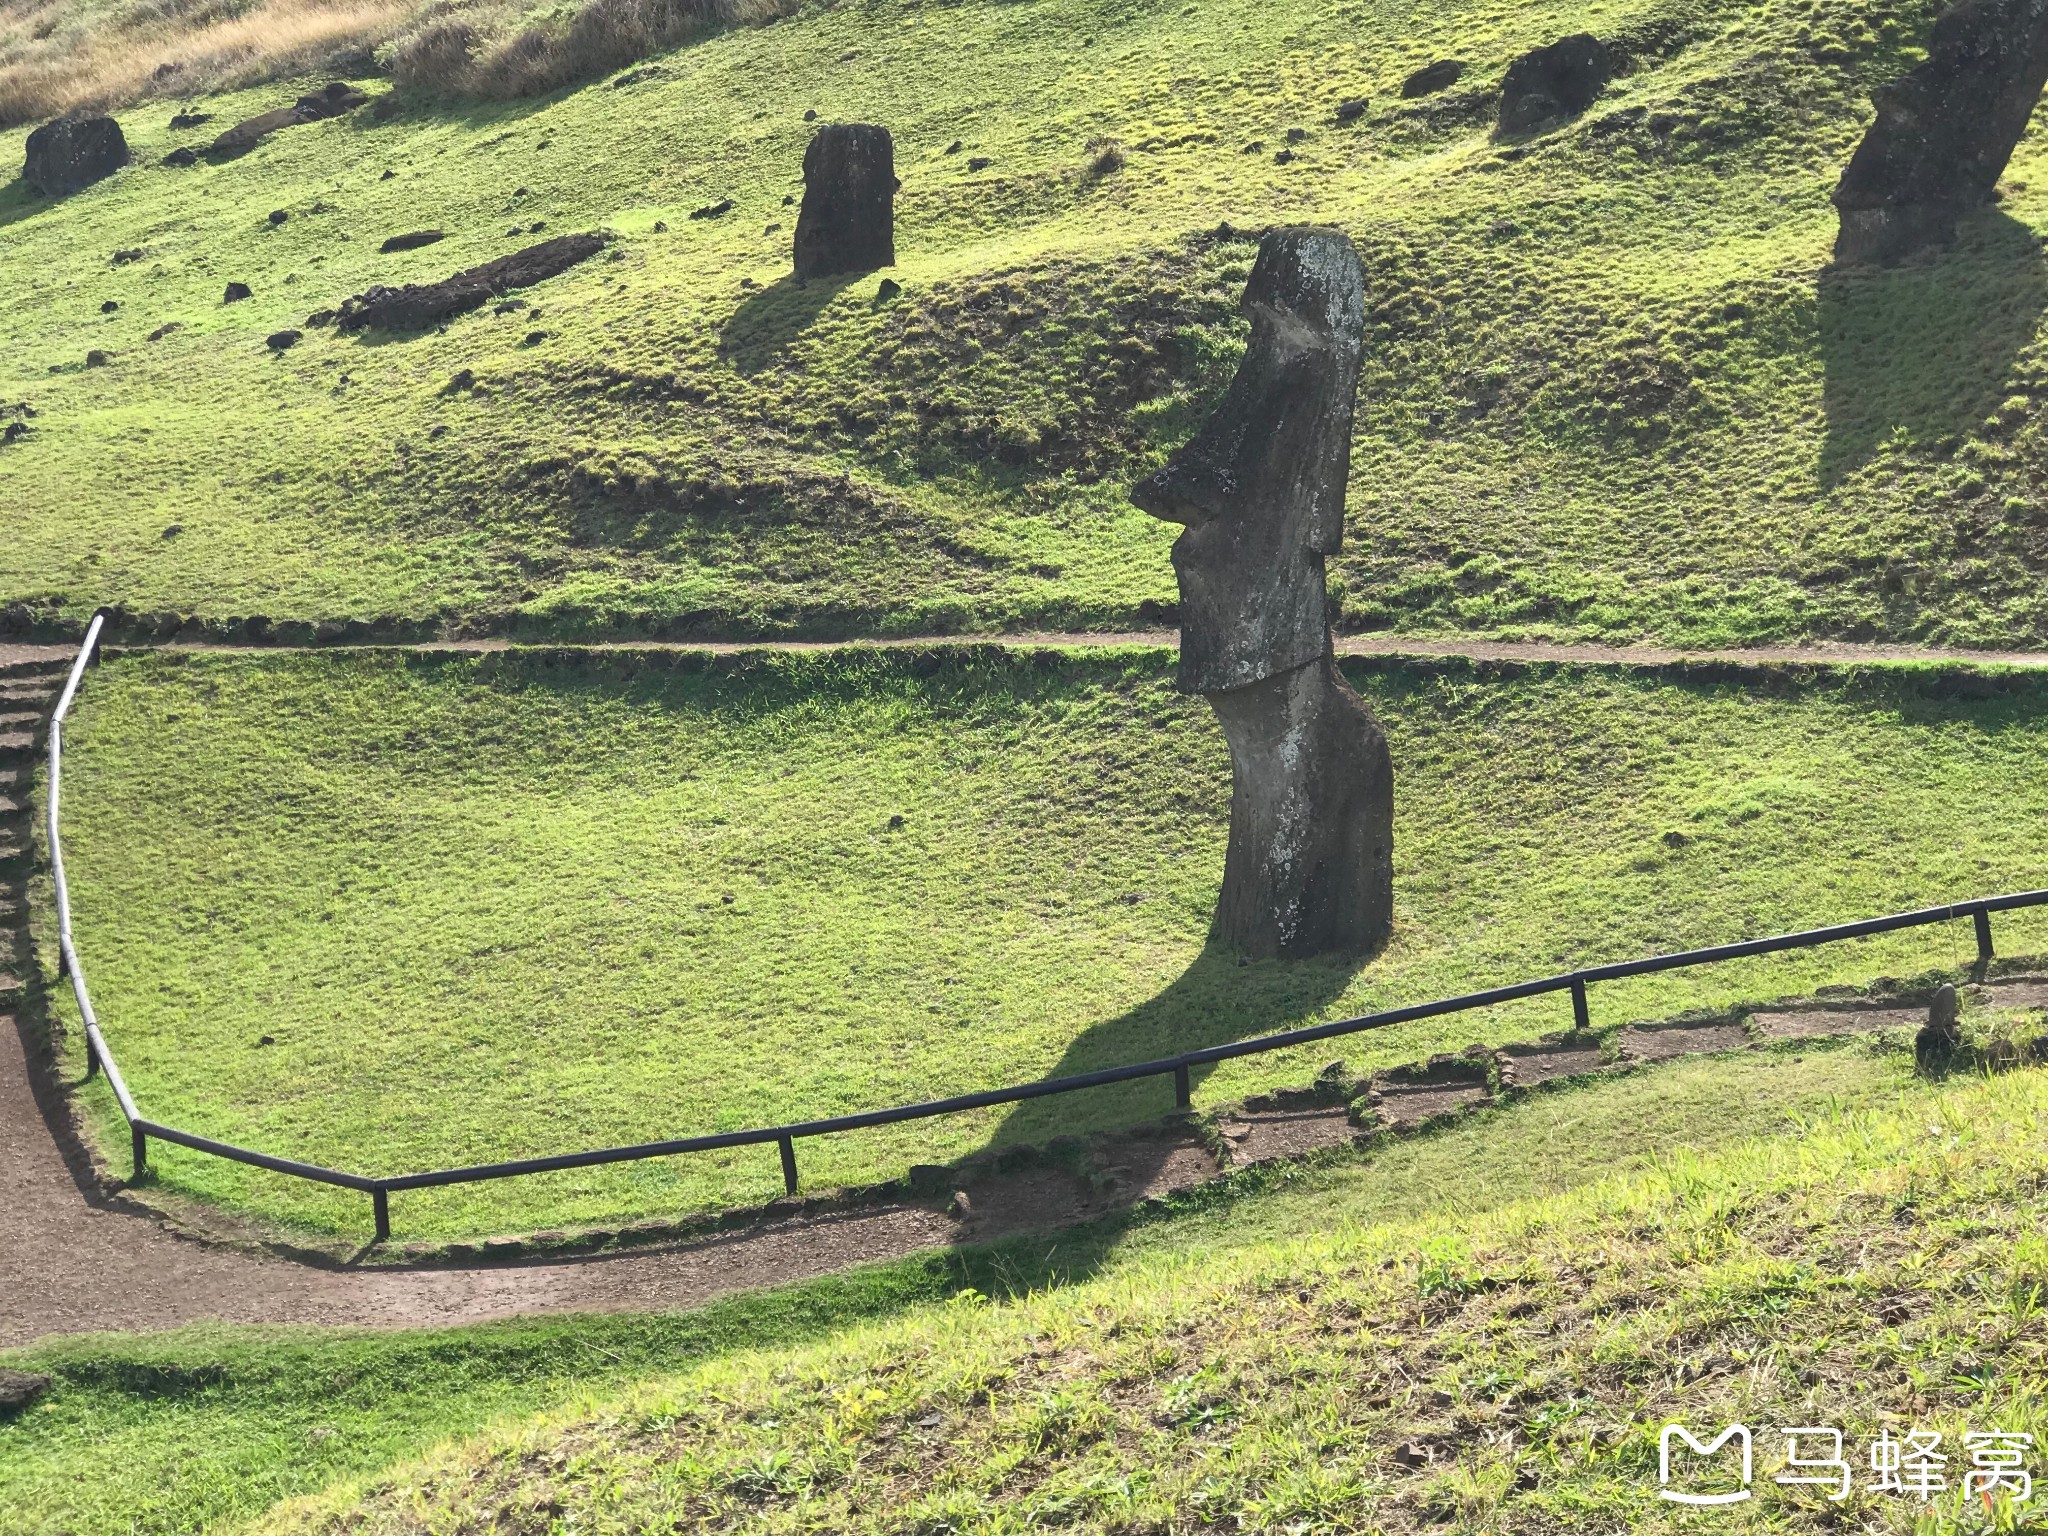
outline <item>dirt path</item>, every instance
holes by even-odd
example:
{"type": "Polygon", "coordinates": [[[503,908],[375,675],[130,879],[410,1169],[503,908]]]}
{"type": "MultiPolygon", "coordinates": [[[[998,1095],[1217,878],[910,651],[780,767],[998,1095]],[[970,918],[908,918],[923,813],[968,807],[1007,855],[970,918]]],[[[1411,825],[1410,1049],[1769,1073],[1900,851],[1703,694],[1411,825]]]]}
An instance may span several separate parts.
{"type": "MultiPolygon", "coordinates": [[[[1834,642],[1724,649],[1707,649],[1489,640],[1453,635],[1370,634],[1339,637],[1335,646],[1340,655],[1404,655],[1597,664],[1661,665],[1684,661],[1732,664],[1909,662],[1948,665],[2048,666],[2048,652],[1954,649],[1905,645],[1834,642]]],[[[1108,632],[1031,631],[983,635],[926,635],[823,641],[794,640],[692,641],[626,640],[551,643],[485,639],[420,642],[370,648],[489,653],[525,648],[613,650],[694,651],[729,654],[750,650],[809,652],[851,648],[893,649],[985,645],[1091,648],[1125,645],[1177,647],[1179,633],[1171,629],[1108,632]]],[[[269,651],[336,648],[237,645],[177,642],[158,646],[109,646],[109,650],[165,650],[259,654],[269,651]]],[[[0,665],[72,657],[76,647],[0,643],[0,665]]]]}

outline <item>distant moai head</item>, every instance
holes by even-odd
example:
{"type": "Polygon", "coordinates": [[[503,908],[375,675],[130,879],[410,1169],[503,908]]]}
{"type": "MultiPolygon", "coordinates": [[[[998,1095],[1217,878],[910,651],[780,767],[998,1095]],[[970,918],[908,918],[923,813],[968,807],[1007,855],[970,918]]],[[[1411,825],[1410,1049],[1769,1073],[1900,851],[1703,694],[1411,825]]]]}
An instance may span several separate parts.
{"type": "Polygon", "coordinates": [[[799,278],[863,272],[894,265],[893,202],[899,183],[893,170],[893,141],[887,128],[861,124],[841,124],[822,127],[809,144],[804,160],[805,189],[794,236],[794,273],[799,278]]]}
{"type": "Polygon", "coordinates": [[[1330,647],[1324,562],[1341,544],[1355,398],[1361,360],[1364,307],[1364,268],[1348,236],[1335,229],[1296,227],[1274,230],[1264,240],[1242,302],[1254,328],[1248,352],[1224,400],[1192,440],[1131,494],[1137,507],[1187,528],[1171,552],[1181,594],[1181,648],[1177,686],[1189,693],[1211,693],[1252,684],[1322,656],[1330,647]]]}

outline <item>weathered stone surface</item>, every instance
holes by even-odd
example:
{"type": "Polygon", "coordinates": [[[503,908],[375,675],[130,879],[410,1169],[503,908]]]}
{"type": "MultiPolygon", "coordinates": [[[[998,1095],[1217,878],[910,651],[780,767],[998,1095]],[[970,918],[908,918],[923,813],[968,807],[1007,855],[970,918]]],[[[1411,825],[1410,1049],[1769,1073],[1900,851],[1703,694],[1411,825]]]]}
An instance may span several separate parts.
{"type": "Polygon", "coordinates": [[[1359,951],[1380,942],[1391,925],[1392,769],[1384,737],[1367,707],[1337,673],[1332,655],[1323,559],[1340,546],[1363,327],[1363,268],[1348,239],[1338,231],[1290,227],[1266,236],[1243,301],[1254,327],[1247,356],[1218,410],[1167,466],[1133,490],[1136,505],[1186,527],[1173,549],[1183,627],[1177,686],[1208,697],[1229,742],[1233,766],[1232,822],[1215,934],[1251,957],[1359,951]]]}
{"type": "Polygon", "coordinates": [[[1917,250],[1949,242],[1963,213],[1988,202],[2048,81],[2048,0],[1963,0],[1936,19],[1926,61],[1875,93],[1876,117],[1832,194],[1841,222],[1834,257],[1839,264],[1894,263],[1917,250]]]}
{"type": "Polygon", "coordinates": [[[49,1389],[52,1379],[47,1375],[9,1368],[0,1367],[0,1412],[18,1411],[31,1405],[49,1389]]]}
{"type": "Polygon", "coordinates": [[[1960,998],[1954,985],[1944,985],[1935,993],[1929,1008],[1926,1022],[1915,1037],[1915,1057],[1924,1064],[1936,1062],[1955,1050],[1962,1043],[1959,1024],[1960,998]]]}
{"type": "Polygon", "coordinates": [[[602,235],[587,233],[561,236],[464,271],[438,283],[399,287],[378,285],[344,301],[336,319],[337,328],[345,333],[372,328],[394,330],[424,329],[453,316],[470,311],[506,293],[553,277],[602,250],[607,242],[602,235]]]}
{"type": "Polygon", "coordinates": [[[1400,92],[1404,98],[1411,99],[1437,93],[1453,85],[1464,75],[1467,65],[1461,60],[1438,60],[1414,72],[1404,79],[1400,92]]]}
{"type": "Polygon", "coordinates": [[[218,136],[209,148],[213,154],[231,154],[247,150],[265,136],[282,128],[339,116],[366,103],[369,98],[365,93],[342,81],[333,81],[318,92],[300,97],[292,105],[275,109],[238,123],[218,136]]]}
{"type": "Polygon", "coordinates": [[[1525,134],[1584,112],[1595,100],[1615,71],[1615,59],[1606,45],[1590,34],[1580,33],[1526,53],[1511,64],[1503,81],[1497,131],[1504,136],[1525,134]]]}
{"type": "Polygon", "coordinates": [[[38,127],[27,138],[22,178],[38,192],[51,197],[66,196],[109,176],[130,161],[128,146],[117,122],[109,117],[59,119],[38,127]]]}
{"type": "Polygon", "coordinates": [[[805,191],[794,234],[794,271],[798,278],[867,271],[894,265],[894,197],[899,185],[893,169],[893,141],[887,128],[863,124],[834,124],[821,129],[811,141],[804,158],[805,191]]]}
{"type": "Polygon", "coordinates": [[[387,238],[380,246],[380,253],[388,254],[421,248],[438,242],[445,238],[444,232],[439,230],[420,230],[387,238]]]}

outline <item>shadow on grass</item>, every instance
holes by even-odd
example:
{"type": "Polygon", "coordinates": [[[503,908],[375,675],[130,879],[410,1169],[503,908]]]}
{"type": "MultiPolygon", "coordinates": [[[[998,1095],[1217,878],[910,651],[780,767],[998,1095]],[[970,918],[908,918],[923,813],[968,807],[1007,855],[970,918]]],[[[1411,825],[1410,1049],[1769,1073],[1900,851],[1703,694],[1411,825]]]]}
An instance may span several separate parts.
{"type": "Polygon", "coordinates": [[[780,352],[800,337],[840,292],[869,274],[847,274],[804,281],[790,275],[747,298],[727,321],[721,332],[721,346],[731,366],[742,375],[754,375],[772,364],[780,352]]]}
{"type": "Polygon", "coordinates": [[[1839,268],[1822,272],[1818,294],[1827,428],[1821,463],[1821,483],[1830,489],[1873,456],[1887,439],[1902,429],[1915,443],[1933,448],[1977,432],[2006,396],[2008,375],[2017,356],[2032,343],[2039,318],[2048,305],[2048,264],[2032,229],[1994,210],[1967,222],[1956,246],[1897,268],[1839,268]]]}
{"type": "MultiPolygon", "coordinates": [[[[1346,961],[1240,963],[1230,947],[1212,940],[1181,975],[1153,999],[1082,1032],[1043,1076],[1062,1077],[1145,1061],[1285,1029],[1315,1020],[1348,987],[1365,955],[1346,961]]],[[[990,1138],[990,1145],[1041,1144],[1065,1133],[1144,1124],[1172,1111],[1175,1105],[1173,1078],[1165,1076],[1033,1100],[1017,1105],[990,1138]]],[[[1134,1147],[1129,1162],[1135,1182],[1143,1188],[1174,1149],[1169,1142],[1134,1147]]],[[[1190,1079],[1197,1088],[1209,1070],[1196,1068],[1190,1079]]]]}

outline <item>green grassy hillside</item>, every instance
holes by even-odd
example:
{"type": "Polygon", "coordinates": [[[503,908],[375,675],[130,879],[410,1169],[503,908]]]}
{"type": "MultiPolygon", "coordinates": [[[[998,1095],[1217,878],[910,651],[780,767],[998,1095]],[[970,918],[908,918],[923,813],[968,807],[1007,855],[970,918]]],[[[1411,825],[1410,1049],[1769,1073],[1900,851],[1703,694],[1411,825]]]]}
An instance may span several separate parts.
{"type": "MultiPolygon", "coordinates": [[[[235,162],[174,170],[153,162],[215,130],[168,131],[165,107],[124,113],[139,164],[56,206],[0,188],[0,399],[33,407],[32,431],[0,450],[0,596],[21,620],[57,622],[114,601],[158,627],[351,620],[553,633],[837,633],[1129,623],[1172,601],[1168,530],[1125,505],[1127,484],[1187,432],[1234,366],[1251,244],[1218,230],[1313,219],[1346,226],[1366,256],[1371,308],[1347,551],[1334,563],[1346,624],[1725,642],[1824,634],[2030,644],[2044,639],[2038,322],[2048,291],[2035,230],[2048,224],[2041,142],[2023,144],[2002,206],[1973,221],[1954,251],[1896,274],[1823,274],[1834,223],[1825,195],[1867,120],[1869,87],[1911,63],[1932,6],[1687,0],[1399,3],[862,0],[711,38],[657,59],[645,79],[497,106],[398,95],[350,119],[284,131],[235,162]],[[786,264],[808,112],[888,123],[899,143],[901,298],[878,300],[875,278],[793,287],[786,264]],[[278,357],[262,338],[375,282],[429,279],[515,247],[535,225],[615,230],[612,253],[528,294],[528,309],[460,318],[439,335],[354,340],[319,329],[278,357]],[[1515,54],[1580,28],[1614,41],[1632,65],[1585,118],[1522,145],[1490,141],[1491,94],[1515,54]],[[1450,93],[1403,101],[1403,76],[1446,55],[1472,64],[1450,93]],[[384,257],[385,237],[426,226],[449,231],[440,245],[384,257]],[[1340,127],[1335,104],[1364,94],[1371,111],[1340,127]],[[730,196],[725,218],[687,216],[730,196]]],[[[277,87],[202,103],[225,120],[284,99],[277,87]]]]}
{"type": "MultiPolygon", "coordinates": [[[[1166,652],[988,652],[761,656],[332,653],[122,657],[93,673],[72,719],[65,799],[73,907],[98,1007],[146,1111],[168,1123],[371,1174],[786,1122],[1146,1059],[1189,1047],[1609,961],[2047,883],[2042,680],[1991,674],[1964,690],[1915,669],[1719,682],[1674,672],[1347,663],[1388,727],[1398,776],[1396,936],[1370,964],[1241,964],[1203,941],[1220,877],[1228,792],[1226,753],[1205,706],[1172,692],[1166,652]]],[[[426,1239],[619,1220],[766,1198],[781,1188],[773,1149],[742,1150],[394,1198],[398,1235],[426,1239]]],[[[1966,965],[1975,948],[1965,924],[1596,988],[1598,1026],[1966,965]]],[[[1158,1082],[804,1145],[811,1186],[898,1177],[908,1164],[1163,1114],[1171,1090],[1158,1082]]],[[[1198,1105],[1309,1077],[1334,1053],[1359,1070],[1568,1026],[1569,1005],[1555,996],[1222,1067],[1197,1083],[1198,1105]]],[[[153,1156],[163,1185],[285,1224],[362,1235],[363,1198],[161,1147],[153,1156]]],[[[2048,953],[2040,914],[2000,918],[2001,953],[2048,953]]],[[[117,1166],[127,1146],[102,1087],[83,1097],[117,1166]]]]}
{"type": "MultiPolygon", "coordinates": [[[[1252,1223],[1233,1239],[1205,1214],[1167,1225],[1081,1282],[991,1304],[971,1292],[816,1340],[726,1353],[620,1394],[595,1363],[584,1396],[398,1465],[344,1470],[324,1494],[275,1509],[249,1529],[375,1536],[468,1531],[1003,1532],[1054,1527],[1078,1531],[1409,1532],[1690,1531],[1705,1521],[1657,1500],[1657,1432],[1673,1418],[1701,1432],[1738,1421],[1758,1428],[1753,1502],[1705,1517],[1728,1530],[1929,1532],[2030,1529],[2024,1507],[1962,1499],[1966,1429],[2047,1433],[2039,1391],[2043,1078],[2032,1073],[1818,1104],[1792,1134],[1673,1151],[1646,1125],[1647,1158],[1617,1157],[1613,1177],[1541,1179],[1502,1201],[1482,1185],[1463,1192],[1453,1154],[1506,1146],[1527,1170],[1545,1166],[1543,1137],[1518,1138],[1512,1110],[1414,1147],[1418,1162],[1386,1174],[1442,1180],[1429,1204],[1373,1210],[1371,1166],[1309,1178],[1298,1196],[1231,1205],[1252,1223]],[[1859,1470],[1880,1427],[1943,1433],[1951,1485],[1932,1506],[1855,1488],[1844,1504],[1771,1481],[1785,1466],[1780,1424],[1837,1425],[1859,1470]]],[[[248,1378],[211,1393],[219,1457],[253,1426],[235,1412],[265,1388],[261,1360],[222,1351],[248,1378]]],[[[52,1418],[116,1409],[89,1381],[51,1403],[52,1418]]],[[[1693,1083],[1712,1105],[1744,1102],[1749,1083],[1693,1083]]],[[[1628,1115],[1627,1086],[1607,1085],[1594,1124],[1628,1115]]],[[[25,1447],[30,1499],[48,1500],[34,1436],[25,1447]]],[[[202,1401],[157,1413],[160,1427],[209,1412],[202,1401]]],[[[290,1405],[280,1419],[285,1441],[306,1410],[290,1405]]]]}
{"type": "Polygon", "coordinates": [[[56,1383],[44,1405],[0,1426],[0,1536],[137,1536],[234,1529],[279,1501],[377,1477],[449,1437],[512,1424],[538,1410],[579,1410],[708,1358],[781,1346],[971,1293],[1018,1298],[1054,1282],[1239,1256],[1275,1239],[1426,1221],[1446,1209],[1499,1210],[1656,1167],[1678,1147],[1713,1153],[1764,1137],[1787,1149],[1846,1113],[1896,1104],[1918,1116],[1942,1103],[1899,1056],[1842,1044],[1688,1062],[1536,1099],[1429,1135],[1309,1167],[1257,1170],[1178,1201],[1172,1212],[1134,1215],[1063,1234],[931,1255],[669,1317],[556,1319],[405,1333],[199,1328],[141,1338],[89,1337],[0,1354],[0,1363],[49,1373],[56,1383]]]}

